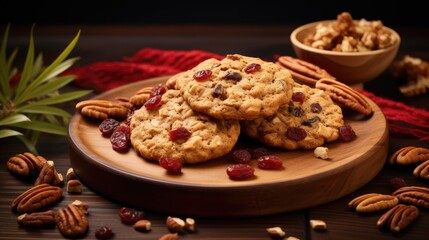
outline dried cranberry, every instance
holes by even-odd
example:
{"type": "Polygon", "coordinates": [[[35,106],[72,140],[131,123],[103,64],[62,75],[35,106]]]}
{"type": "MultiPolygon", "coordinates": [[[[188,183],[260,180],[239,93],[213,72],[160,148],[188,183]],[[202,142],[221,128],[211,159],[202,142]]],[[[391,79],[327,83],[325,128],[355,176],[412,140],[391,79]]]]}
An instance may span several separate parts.
{"type": "Polygon", "coordinates": [[[130,126],[132,117],[134,113],[134,111],[130,111],[130,112],[127,117],[125,123],[126,125],[130,126]]]}
{"type": "Polygon", "coordinates": [[[263,169],[267,169],[272,170],[279,169],[283,168],[283,162],[279,157],[272,155],[266,155],[268,156],[263,156],[259,158],[258,157],[257,164],[258,168],[263,169]]]}
{"type": "Polygon", "coordinates": [[[292,95],[292,101],[296,102],[300,102],[300,103],[304,102],[305,96],[306,95],[302,92],[294,92],[292,95]]]}
{"type": "Polygon", "coordinates": [[[193,78],[197,81],[203,81],[209,79],[212,75],[212,71],[207,69],[208,70],[201,70],[196,72],[193,76],[193,78]]]}
{"type": "Polygon", "coordinates": [[[140,220],[144,219],[145,215],[146,214],[142,211],[137,210],[132,208],[124,207],[122,207],[119,211],[119,215],[123,223],[124,222],[126,224],[133,224],[140,220]]]}
{"type": "Polygon", "coordinates": [[[257,147],[259,148],[249,149],[249,150],[252,159],[258,159],[260,157],[268,155],[269,153],[268,149],[264,147],[257,147]]]}
{"type": "Polygon", "coordinates": [[[219,85],[216,85],[212,93],[212,95],[214,98],[218,98],[222,100],[225,100],[227,98],[225,89],[224,89],[222,85],[218,84],[219,85]]]}
{"type": "Polygon", "coordinates": [[[169,136],[172,141],[176,141],[181,139],[185,139],[189,138],[192,134],[191,132],[184,127],[180,127],[169,131],[169,136]]]}
{"type": "Polygon", "coordinates": [[[242,77],[239,73],[235,72],[228,72],[223,78],[223,79],[230,80],[240,81],[242,78],[242,77]]]}
{"type": "Polygon", "coordinates": [[[107,118],[103,120],[99,126],[99,129],[102,134],[102,135],[106,136],[110,136],[114,131],[120,124],[120,122],[114,119],[110,118],[107,118]]]}
{"type": "Polygon", "coordinates": [[[244,70],[247,73],[252,73],[256,72],[261,69],[261,65],[257,63],[252,63],[248,65],[247,65],[244,70]]]}
{"type": "Polygon", "coordinates": [[[314,117],[309,119],[304,120],[302,123],[302,125],[311,127],[312,125],[312,123],[314,123],[320,120],[321,119],[317,116],[314,117]]]}
{"type": "Polygon", "coordinates": [[[167,170],[168,173],[173,174],[181,174],[182,164],[179,160],[173,158],[165,157],[161,157],[159,160],[159,162],[160,166],[167,170]]]}
{"type": "Polygon", "coordinates": [[[342,141],[347,142],[354,140],[357,137],[354,131],[351,126],[346,124],[347,125],[343,125],[345,126],[340,127],[339,132],[339,136],[342,141]]]}
{"type": "Polygon", "coordinates": [[[251,155],[249,151],[245,149],[236,149],[238,150],[234,150],[232,154],[232,158],[234,163],[239,163],[246,164],[250,163],[251,159],[251,155]]]}
{"type": "Polygon", "coordinates": [[[322,110],[322,108],[320,104],[318,103],[312,103],[310,106],[311,112],[316,113],[320,113],[322,110]]]}
{"type": "Polygon", "coordinates": [[[230,179],[235,180],[242,180],[250,178],[254,176],[254,168],[251,166],[247,164],[233,164],[228,167],[226,171],[230,179]]]}
{"type": "Polygon", "coordinates": [[[150,94],[150,98],[155,96],[162,95],[166,92],[166,88],[161,84],[156,85],[158,86],[153,87],[150,94]]]}
{"type": "Polygon", "coordinates": [[[147,100],[144,105],[147,110],[152,110],[156,109],[161,105],[161,101],[162,97],[161,95],[157,95],[157,96],[152,97],[147,100]]]}
{"type": "Polygon", "coordinates": [[[95,230],[95,237],[98,239],[110,239],[112,238],[114,234],[111,228],[106,226],[104,226],[95,230]]]}
{"type": "Polygon", "coordinates": [[[392,188],[393,191],[395,191],[400,188],[403,187],[407,186],[407,184],[404,179],[403,179],[399,177],[394,177],[389,180],[389,184],[392,188]]]}
{"type": "Polygon", "coordinates": [[[289,112],[295,116],[296,117],[300,117],[304,115],[304,112],[301,107],[298,106],[298,107],[291,105],[289,105],[288,108],[288,112],[289,112]]]}
{"type": "Polygon", "coordinates": [[[297,127],[289,127],[286,132],[286,136],[290,139],[292,140],[299,141],[304,140],[307,135],[306,131],[304,129],[297,127]]]}
{"type": "Polygon", "coordinates": [[[122,124],[116,128],[110,137],[111,145],[112,143],[112,148],[117,151],[122,151],[128,149],[130,142],[130,127],[126,125],[122,124]]]}

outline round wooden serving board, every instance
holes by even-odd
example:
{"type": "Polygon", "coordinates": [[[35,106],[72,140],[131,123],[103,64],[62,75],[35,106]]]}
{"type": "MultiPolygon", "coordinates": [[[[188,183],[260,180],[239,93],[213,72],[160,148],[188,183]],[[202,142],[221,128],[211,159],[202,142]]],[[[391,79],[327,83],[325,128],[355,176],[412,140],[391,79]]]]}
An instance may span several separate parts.
{"type": "MultiPolygon", "coordinates": [[[[380,171],[386,161],[388,132],[386,119],[377,105],[368,99],[375,112],[371,118],[363,120],[353,120],[346,117],[346,122],[352,126],[358,137],[353,142],[341,142],[340,140],[323,145],[329,148],[329,159],[325,160],[314,157],[313,151],[295,150],[269,149],[271,153],[282,158],[284,162],[284,170],[260,170],[255,165],[256,161],[251,161],[255,168],[255,178],[243,181],[234,181],[229,179],[226,173],[227,166],[231,163],[227,156],[194,165],[185,165],[180,176],[168,175],[165,170],[156,163],[143,159],[131,148],[128,152],[122,153],[113,150],[109,138],[103,137],[97,127],[100,122],[83,117],[78,113],[73,116],[69,125],[70,158],[72,166],[83,183],[95,191],[124,205],[137,207],[143,210],[152,210],[172,215],[214,217],[237,217],[265,215],[298,210],[322,204],[339,198],[354,191],[368,182],[380,171]]],[[[129,97],[142,87],[152,86],[166,81],[167,77],[160,77],[129,84],[109,91],[97,96],[96,99],[113,99],[120,96],[129,97]]],[[[235,147],[254,147],[263,146],[257,140],[241,137],[235,147]]]]}

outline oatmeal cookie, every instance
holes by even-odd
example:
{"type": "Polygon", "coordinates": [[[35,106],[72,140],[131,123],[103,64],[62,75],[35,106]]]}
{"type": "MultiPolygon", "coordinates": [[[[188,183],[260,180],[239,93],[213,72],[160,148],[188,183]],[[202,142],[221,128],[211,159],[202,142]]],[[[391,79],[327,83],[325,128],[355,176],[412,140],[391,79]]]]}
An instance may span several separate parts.
{"type": "Polygon", "coordinates": [[[269,116],[274,114],[280,106],[290,101],[294,81],[293,80],[290,72],[273,62],[268,62],[264,61],[259,58],[244,56],[237,54],[231,54],[221,60],[213,59],[209,59],[201,63],[194,68],[178,75],[175,79],[175,88],[180,90],[184,98],[194,110],[205,113],[213,117],[220,119],[252,120],[262,116],[269,116]]]}
{"type": "MultiPolygon", "coordinates": [[[[131,143],[134,149],[144,158],[149,160],[158,161],[160,157],[169,157],[174,158],[184,163],[196,163],[219,157],[229,152],[233,147],[237,141],[240,133],[240,126],[238,120],[221,120],[215,119],[205,114],[193,111],[183,98],[178,90],[168,90],[162,95],[161,104],[157,109],[152,110],[148,110],[144,107],[134,112],[130,122],[131,136],[131,143]],[[184,130],[189,135],[185,138],[170,136],[172,132],[178,129],[184,130]]],[[[183,132],[178,134],[183,136],[183,132]]]]}
{"type": "Polygon", "coordinates": [[[248,121],[244,121],[242,130],[249,136],[257,139],[269,146],[277,147],[292,150],[300,148],[305,149],[314,149],[322,145],[326,142],[336,141],[339,136],[339,128],[344,124],[342,111],[340,107],[333,102],[329,95],[322,90],[303,85],[296,83],[294,88],[291,102],[281,106],[275,115],[268,117],[260,117],[254,120],[248,121]]]}

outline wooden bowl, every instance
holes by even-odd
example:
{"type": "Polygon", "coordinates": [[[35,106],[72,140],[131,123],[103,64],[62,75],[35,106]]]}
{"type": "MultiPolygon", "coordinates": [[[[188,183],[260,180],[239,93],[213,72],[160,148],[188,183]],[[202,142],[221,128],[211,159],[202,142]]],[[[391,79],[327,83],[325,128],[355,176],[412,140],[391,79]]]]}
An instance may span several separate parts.
{"type": "MultiPolygon", "coordinates": [[[[226,173],[227,166],[231,163],[227,156],[194,165],[184,166],[182,176],[169,175],[156,163],[143,159],[132,149],[125,153],[116,152],[112,149],[109,139],[102,136],[98,129],[99,122],[94,121],[77,114],[72,117],[69,127],[69,140],[71,165],[84,184],[95,191],[126,206],[132,206],[145,210],[156,211],[171,215],[214,217],[238,217],[266,215],[293,211],[320,205],[344,196],[361,187],[372,179],[382,168],[386,160],[388,132],[386,119],[376,104],[368,99],[375,112],[371,118],[364,120],[346,119],[346,123],[350,124],[358,136],[356,140],[347,143],[338,141],[326,144],[329,149],[329,159],[325,160],[313,157],[313,151],[298,150],[290,151],[279,149],[269,149],[271,153],[282,158],[284,162],[284,169],[274,171],[257,169],[255,161],[251,162],[255,167],[255,178],[243,181],[234,181],[229,179],[226,173]]],[[[95,99],[113,99],[119,96],[130,96],[142,87],[153,86],[159,83],[164,83],[167,77],[160,77],[123,86],[99,95],[95,99]]],[[[257,140],[240,137],[236,147],[250,147],[263,146],[257,140]]]]}

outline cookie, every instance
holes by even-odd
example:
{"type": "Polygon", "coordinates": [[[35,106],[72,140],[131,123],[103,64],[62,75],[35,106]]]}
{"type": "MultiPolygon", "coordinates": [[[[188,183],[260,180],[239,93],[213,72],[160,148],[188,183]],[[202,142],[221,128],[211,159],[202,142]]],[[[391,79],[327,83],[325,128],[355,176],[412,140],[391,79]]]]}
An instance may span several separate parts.
{"type": "Polygon", "coordinates": [[[335,80],[327,78],[323,78],[318,80],[315,86],[317,88],[323,90],[328,94],[329,94],[332,99],[339,104],[354,111],[362,114],[366,116],[372,115],[373,111],[371,106],[365,98],[358,92],[349,86],[345,84],[335,80]]]}
{"type": "Polygon", "coordinates": [[[314,87],[318,80],[323,78],[327,78],[336,79],[324,69],[323,69],[318,66],[306,61],[296,58],[289,56],[280,56],[276,63],[290,71],[292,75],[292,78],[303,83],[308,85],[314,87]]]}
{"type": "Polygon", "coordinates": [[[211,59],[204,61],[192,69],[182,73],[175,77],[175,87],[180,90],[183,96],[193,109],[219,119],[227,119],[248,120],[255,119],[261,116],[269,116],[274,114],[280,106],[290,101],[294,81],[293,80],[289,71],[282,68],[273,62],[268,62],[264,61],[259,58],[250,57],[237,54],[227,55],[223,60],[211,59]]]}
{"type": "Polygon", "coordinates": [[[326,142],[336,141],[339,136],[339,128],[344,125],[343,115],[340,107],[334,103],[330,97],[324,91],[296,83],[293,89],[293,94],[291,102],[280,107],[278,111],[275,115],[268,117],[260,117],[254,120],[243,121],[243,126],[242,131],[249,136],[257,139],[269,146],[277,147],[290,150],[300,149],[314,149],[322,145],[326,142]]]}
{"type": "Polygon", "coordinates": [[[151,110],[147,110],[144,106],[134,112],[130,122],[131,136],[131,143],[133,147],[144,159],[158,161],[160,157],[169,157],[174,158],[184,163],[196,163],[219,157],[229,152],[233,147],[237,141],[240,133],[240,123],[236,120],[221,120],[215,119],[205,114],[193,111],[181,95],[179,90],[168,90],[162,95],[161,104],[157,109],[151,110]],[[184,129],[191,135],[184,138],[176,138],[169,135],[173,132],[178,130],[184,129]]]}

